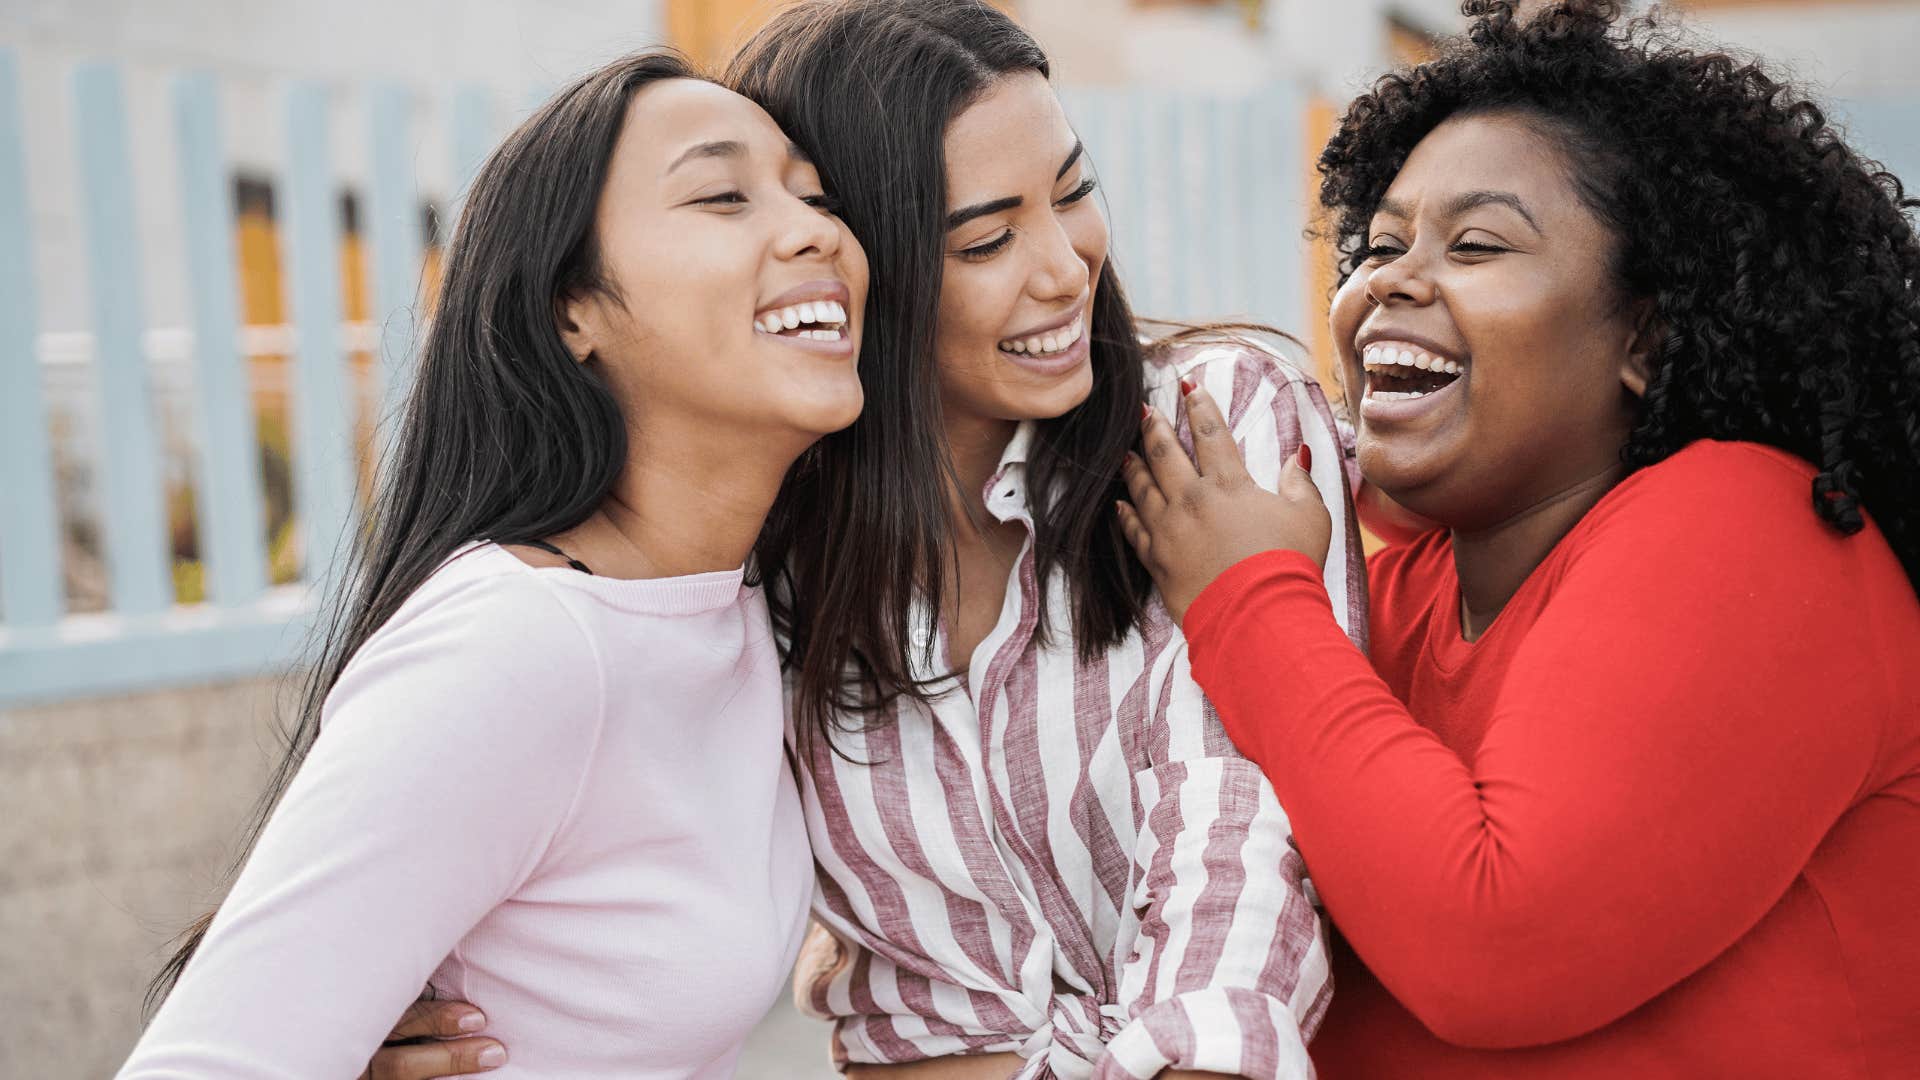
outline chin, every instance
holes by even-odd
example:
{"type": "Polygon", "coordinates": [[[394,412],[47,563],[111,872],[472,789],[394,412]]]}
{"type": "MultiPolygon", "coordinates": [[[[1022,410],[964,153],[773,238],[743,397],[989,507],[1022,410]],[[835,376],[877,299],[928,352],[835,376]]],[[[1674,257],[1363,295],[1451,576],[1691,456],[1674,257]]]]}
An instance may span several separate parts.
{"type": "Polygon", "coordinates": [[[1423,440],[1418,446],[1398,441],[1371,437],[1362,431],[1357,449],[1357,463],[1366,481],[1401,506],[1421,516],[1438,521],[1444,517],[1444,511],[1430,504],[1436,501],[1444,503],[1443,482],[1450,468],[1446,463],[1448,456],[1423,440]]]}
{"type": "Polygon", "coordinates": [[[1089,399],[1092,389],[1091,366],[1084,364],[1053,385],[1032,391],[1013,404],[1015,408],[1011,411],[1016,419],[1048,420],[1062,416],[1081,406],[1089,399]]]}

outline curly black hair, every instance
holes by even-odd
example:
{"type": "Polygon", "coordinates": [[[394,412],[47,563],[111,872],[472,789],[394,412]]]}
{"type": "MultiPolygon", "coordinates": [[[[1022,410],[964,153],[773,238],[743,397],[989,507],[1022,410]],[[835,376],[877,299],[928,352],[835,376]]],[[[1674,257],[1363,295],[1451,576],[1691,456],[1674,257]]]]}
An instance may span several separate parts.
{"type": "Polygon", "coordinates": [[[1434,60],[1385,75],[1351,105],[1319,160],[1321,197],[1345,282],[1362,260],[1370,218],[1415,144],[1449,116],[1514,112],[1552,137],[1568,157],[1581,199],[1619,238],[1613,274],[1627,295],[1652,299],[1665,336],[1623,458],[1631,468],[1656,463],[1698,438],[1751,440],[1779,447],[1816,464],[1812,509],[1843,534],[1858,532],[1870,512],[1916,586],[1920,588],[1920,245],[1910,213],[1920,206],[1891,173],[1853,150],[1817,105],[1752,62],[1718,51],[1695,51],[1658,15],[1626,20],[1619,2],[1562,2],[1525,18],[1511,0],[1470,0],[1461,10],[1475,21],[1434,60]]]}

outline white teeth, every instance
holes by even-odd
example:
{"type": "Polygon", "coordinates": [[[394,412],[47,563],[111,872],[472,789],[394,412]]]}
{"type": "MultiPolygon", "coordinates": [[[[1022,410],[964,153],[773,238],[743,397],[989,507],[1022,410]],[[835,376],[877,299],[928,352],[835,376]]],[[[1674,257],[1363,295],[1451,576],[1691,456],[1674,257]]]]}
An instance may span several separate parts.
{"type": "Polygon", "coordinates": [[[1372,391],[1367,395],[1368,399],[1383,402],[1407,400],[1415,399],[1426,396],[1425,392],[1417,391],[1405,392],[1383,391],[1372,391]]]}
{"type": "Polygon", "coordinates": [[[839,329],[843,327],[848,320],[845,308],[836,301],[818,301],[804,303],[758,315],[755,319],[755,327],[764,332],[777,334],[783,331],[790,331],[805,325],[817,324],[834,328],[827,332],[836,340],[840,337],[839,329]]]}
{"type": "Polygon", "coordinates": [[[1413,366],[1420,370],[1430,370],[1433,364],[1432,358],[1423,353],[1416,355],[1413,359],[1413,366]]]}
{"type": "Polygon", "coordinates": [[[1018,354],[1035,355],[1045,355],[1063,351],[1077,343],[1084,334],[1084,317],[1079,317],[1066,327],[1043,335],[1038,335],[1024,339],[1009,339],[1001,342],[999,346],[1002,350],[1018,354]]]}

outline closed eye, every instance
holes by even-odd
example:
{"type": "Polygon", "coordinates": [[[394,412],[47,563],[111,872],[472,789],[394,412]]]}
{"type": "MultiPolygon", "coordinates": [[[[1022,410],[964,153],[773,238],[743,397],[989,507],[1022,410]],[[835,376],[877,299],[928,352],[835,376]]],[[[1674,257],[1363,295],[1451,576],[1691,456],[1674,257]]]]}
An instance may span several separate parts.
{"type": "Polygon", "coordinates": [[[748,201],[744,193],[737,190],[732,190],[693,200],[690,205],[744,205],[748,201]]]}
{"type": "Polygon", "coordinates": [[[840,200],[830,195],[824,193],[816,195],[803,197],[803,201],[808,205],[832,215],[838,216],[842,215],[843,205],[840,200]]]}
{"type": "Polygon", "coordinates": [[[1452,249],[1456,253],[1477,254],[1488,254],[1504,252],[1510,249],[1488,244],[1464,241],[1453,244],[1452,249]]]}
{"type": "Polygon", "coordinates": [[[1014,233],[1013,229],[1008,228],[996,238],[988,242],[960,250],[956,254],[963,259],[980,260],[990,257],[1006,247],[1012,240],[1014,233]]]}
{"type": "Polygon", "coordinates": [[[1098,187],[1097,181],[1089,176],[1070,193],[1058,200],[1057,205],[1071,205],[1084,199],[1098,187]]]}

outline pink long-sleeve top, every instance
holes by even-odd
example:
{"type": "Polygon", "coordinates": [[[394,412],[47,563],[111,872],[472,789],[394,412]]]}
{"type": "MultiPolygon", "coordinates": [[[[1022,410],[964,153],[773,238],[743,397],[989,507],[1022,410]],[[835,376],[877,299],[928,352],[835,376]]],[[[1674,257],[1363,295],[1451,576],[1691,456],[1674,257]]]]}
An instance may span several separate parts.
{"type": "Polygon", "coordinates": [[[422,987],[479,1005],[512,1058],[496,1077],[728,1077],[742,1041],[781,991],[804,932],[813,876],[807,838],[783,741],[781,678],[763,598],[734,571],[636,582],[528,565],[490,543],[469,548],[443,566],[357,654],[327,700],[319,736],[188,969],[121,1073],[122,1078],[353,1078],[422,987]]]}

